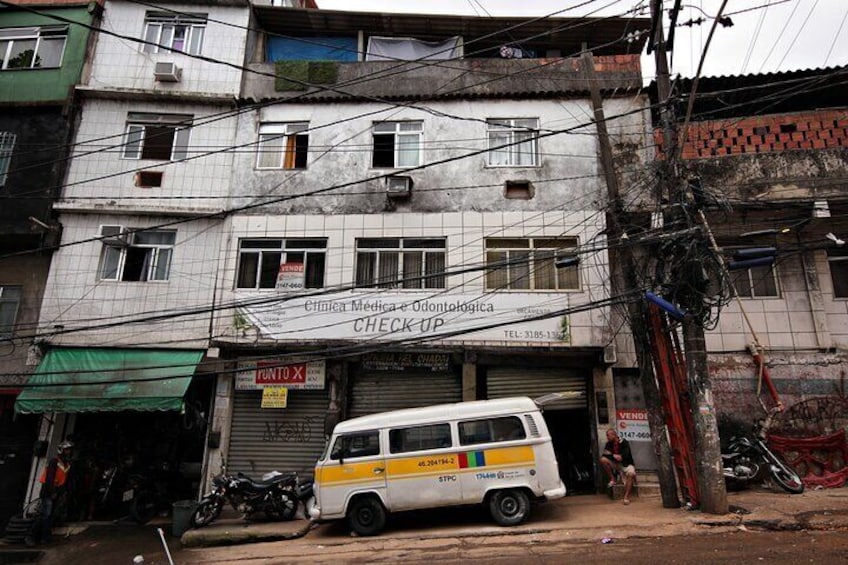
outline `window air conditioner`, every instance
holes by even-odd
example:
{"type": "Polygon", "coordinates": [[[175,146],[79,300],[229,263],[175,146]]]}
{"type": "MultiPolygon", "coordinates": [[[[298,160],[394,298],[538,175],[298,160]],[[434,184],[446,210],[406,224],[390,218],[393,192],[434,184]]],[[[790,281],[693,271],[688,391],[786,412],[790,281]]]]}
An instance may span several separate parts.
{"type": "Polygon", "coordinates": [[[163,62],[157,62],[155,65],[154,74],[155,80],[161,82],[180,82],[182,69],[177,67],[175,63],[163,62]]]}
{"type": "Polygon", "coordinates": [[[412,178],[407,176],[391,176],[386,178],[386,189],[388,197],[407,197],[410,195],[413,183],[412,178]]]}
{"type": "Polygon", "coordinates": [[[118,246],[124,246],[129,245],[129,236],[132,235],[128,233],[126,227],[121,225],[100,225],[99,236],[102,240],[104,244],[118,246]]]}

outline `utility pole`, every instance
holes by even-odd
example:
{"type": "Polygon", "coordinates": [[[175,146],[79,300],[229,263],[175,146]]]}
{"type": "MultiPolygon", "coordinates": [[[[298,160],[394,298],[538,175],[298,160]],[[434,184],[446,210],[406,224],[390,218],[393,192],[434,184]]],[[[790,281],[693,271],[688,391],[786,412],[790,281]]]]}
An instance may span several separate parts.
{"type": "MultiPolygon", "coordinates": [[[[718,429],[709,376],[704,331],[698,320],[688,316],[682,321],[686,363],[695,432],[695,455],[697,462],[696,469],[701,500],[701,511],[713,514],[725,514],[728,510],[726,488],[723,477],[718,429]]],[[[656,66],[658,99],[660,104],[663,135],[664,171],[660,178],[660,195],[667,195],[670,203],[681,206],[688,206],[691,202],[686,184],[680,176],[677,160],[678,150],[677,122],[672,113],[670,78],[663,29],[663,10],[661,0],[651,0],[651,7],[654,26],[654,47],[656,66]]],[[[705,286],[705,281],[696,281],[697,265],[688,265],[680,276],[687,277],[687,284],[693,287],[705,286]]],[[[698,296],[689,292],[690,304],[679,305],[690,312],[699,311],[702,305],[694,303],[698,296]]]]}
{"type": "MultiPolygon", "coordinates": [[[[672,458],[656,380],[654,374],[642,301],[632,300],[627,303],[626,312],[635,348],[640,374],[640,380],[647,411],[652,443],[658,462],[658,475],[663,507],[676,508],[680,506],[672,458]]],[[[614,242],[621,242],[624,234],[621,219],[625,213],[616,176],[599,84],[595,78],[593,55],[584,45],[582,64],[589,86],[600,149],[601,161],[607,186],[610,208],[607,213],[607,229],[608,239],[614,242]]],[[[616,250],[610,247],[610,260],[611,270],[612,294],[618,294],[639,288],[633,248],[628,245],[622,245],[616,250]]]]}

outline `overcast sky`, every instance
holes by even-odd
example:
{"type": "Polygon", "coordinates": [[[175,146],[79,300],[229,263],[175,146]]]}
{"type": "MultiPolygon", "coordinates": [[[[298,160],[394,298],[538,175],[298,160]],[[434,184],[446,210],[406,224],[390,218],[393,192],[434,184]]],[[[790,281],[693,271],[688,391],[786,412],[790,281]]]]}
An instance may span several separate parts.
{"type": "MultiPolygon", "coordinates": [[[[705,62],[703,76],[709,76],[796,70],[848,64],[848,0],[729,0],[725,13],[763,6],[767,7],[731,16],[734,26],[717,28],[705,62]]],[[[320,9],[356,10],[384,12],[433,13],[490,16],[542,16],[559,11],[558,17],[605,16],[621,14],[640,4],[647,5],[648,1],[624,0],[329,0],[317,0],[320,9]]],[[[672,64],[673,72],[690,77],[694,75],[712,20],[696,27],[678,27],[672,64]]],[[[683,22],[703,15],[701,11],[714,16],[720,7],[721,0],[683,0],[685,7],[678,21],[683,22]]],[[[643,57],[643,72],[649,79],[654,73],[653,57],[643,57]]],[[[673,2],[666,0],[665,5],[669,7],[673,2]]]]}

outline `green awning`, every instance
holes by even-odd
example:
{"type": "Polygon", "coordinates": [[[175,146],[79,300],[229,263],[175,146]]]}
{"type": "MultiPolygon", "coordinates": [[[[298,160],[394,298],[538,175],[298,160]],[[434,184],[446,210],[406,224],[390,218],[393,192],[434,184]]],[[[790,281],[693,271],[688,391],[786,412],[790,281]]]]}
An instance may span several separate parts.
{"type": "Polygon", "coordinates": [[[15,410],[19,413],[123,411],[159,411],[182,410],[184,396],[195,370],[203,355],[203,351],[93,348],[57,348],[48,351],[16,401],[15,410]]]}

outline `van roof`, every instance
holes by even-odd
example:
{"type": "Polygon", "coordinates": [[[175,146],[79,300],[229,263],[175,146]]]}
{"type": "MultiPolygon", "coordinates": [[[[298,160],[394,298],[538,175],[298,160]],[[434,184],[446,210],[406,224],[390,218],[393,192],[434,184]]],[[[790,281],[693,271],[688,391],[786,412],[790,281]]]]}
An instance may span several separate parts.
{"type": "Polygon", "coordinates": [[[481,417],[495,415],[539,411],[538,406],[528,397],[513,397],[504,399],[472,401],[390,411],[355,418],[341,422],[335,426],[334,433],[342,433],[381,428],[403,424],[423,424],[440,421],[481,417]]]}

